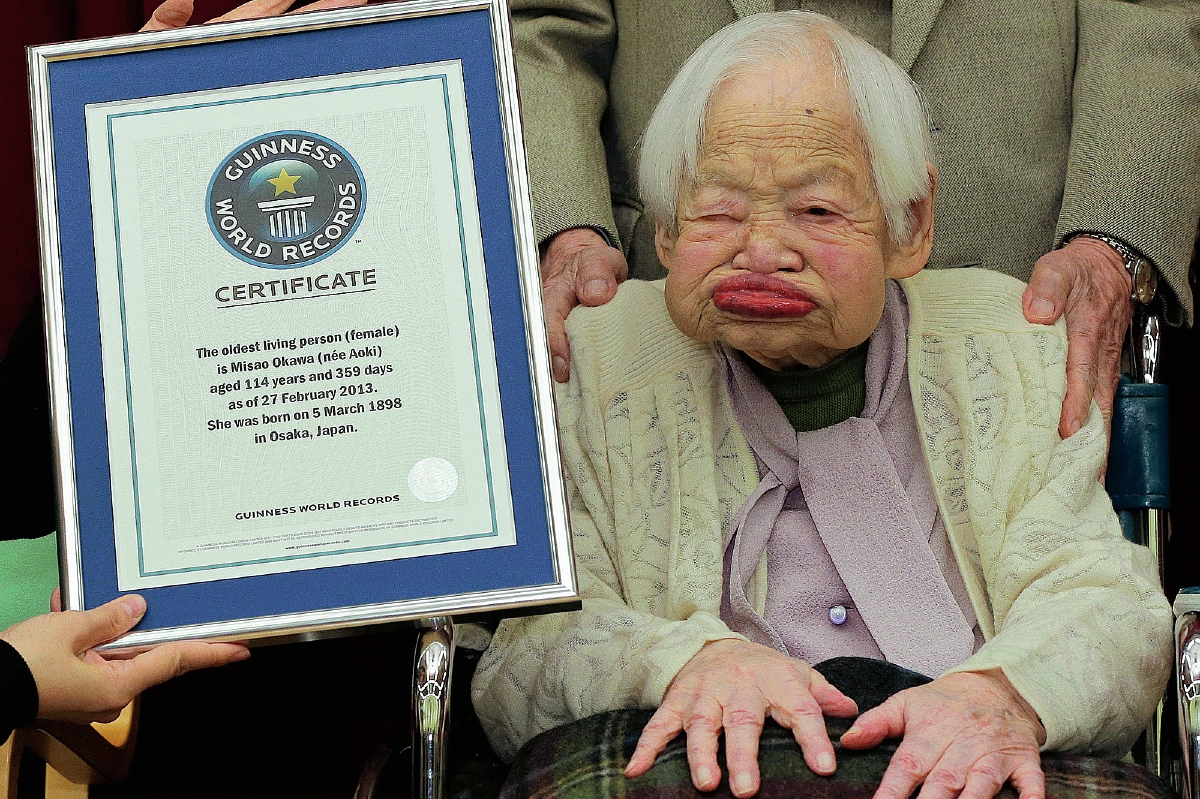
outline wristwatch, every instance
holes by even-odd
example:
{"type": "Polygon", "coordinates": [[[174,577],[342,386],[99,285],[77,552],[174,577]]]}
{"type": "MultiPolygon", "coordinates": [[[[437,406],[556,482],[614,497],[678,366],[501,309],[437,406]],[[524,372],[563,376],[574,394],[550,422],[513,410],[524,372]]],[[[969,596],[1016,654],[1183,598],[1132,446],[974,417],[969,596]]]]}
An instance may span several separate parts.
{"type": "Polygon", "coordinates": [[[1132,285],[1130,300],[1147,306],[1155,297],[1157,286],[1157,271],[1151,261],[1120,240],[1098,232],[1082,232],[1069,237],[1074,238],[1082,236],[1099,240],[1108,245],[1120,255],[1125,269],[1130,276],[1132,285]]]}

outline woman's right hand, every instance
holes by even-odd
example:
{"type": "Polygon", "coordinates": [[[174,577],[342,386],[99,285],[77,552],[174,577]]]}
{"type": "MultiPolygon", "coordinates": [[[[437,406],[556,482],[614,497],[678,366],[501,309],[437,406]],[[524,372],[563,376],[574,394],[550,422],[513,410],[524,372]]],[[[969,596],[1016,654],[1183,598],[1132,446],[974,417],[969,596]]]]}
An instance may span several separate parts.
{"type": "Polygon", "coordinates": [[[644,729],[625,771],[626,777],[637,777],[649,770],[658,754],[682,731],[687,734],[687,752],[693,783],[698,790],[711,791],[718,786],[722,775],[716,758],[720,732],[724,730],[731,791],[737,797],[750,797],[759,790],[758,744],[767,715],[784,727],[791,729],[809,767],[817,774],[830,775],[837,769],[834,751],[826,730],[824,716],[849,717],[856,715],[858,706],[807,664],[764,646],[736,638],[709,642],[678,673],[667,690],[662,703],[644,729]]]}

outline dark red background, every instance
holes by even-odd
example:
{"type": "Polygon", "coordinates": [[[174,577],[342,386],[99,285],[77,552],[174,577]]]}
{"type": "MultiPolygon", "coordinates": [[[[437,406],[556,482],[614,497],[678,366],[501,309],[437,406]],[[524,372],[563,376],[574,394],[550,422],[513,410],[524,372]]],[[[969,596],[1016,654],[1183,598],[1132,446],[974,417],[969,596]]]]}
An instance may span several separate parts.
{"type": "MultiPolygon", "coordinates": [[[[0,358],[6,351],[10,338],[27,311],[39,297],[39,271],[25,46],[73,39],[103,36],[136,31],[159,3],[154,0],[25,0],[5,5],[3,31],[0,35],[0,108],[4,109],[5,122],[0,127],[0,173],[6,190],[0,192],[0,225],[4,242],[0,249],[0,358]]],[[[232,0],[195,0],[194,20],[203,21],[225,12],[237,4],[232,0]]]]}

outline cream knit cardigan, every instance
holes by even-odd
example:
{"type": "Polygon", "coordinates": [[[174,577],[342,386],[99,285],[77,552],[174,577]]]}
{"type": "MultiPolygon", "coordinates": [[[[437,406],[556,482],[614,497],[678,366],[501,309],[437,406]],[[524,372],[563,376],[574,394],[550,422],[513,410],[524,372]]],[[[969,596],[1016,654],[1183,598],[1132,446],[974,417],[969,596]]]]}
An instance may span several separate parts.
{"type": "MultiPolygon", "coordinates": [[[[1019,303],[1024,284],[991,271],[959,269],[924,272],[902,283],[910,305],[909,376],[920,434],[947,532],[987,643],[954,671],[1000,669],[1039,714],[1047,731],[1046,749],[1120,754],[1128,749],[1164,690],[1170,667],[1171,615],[1148,550],[1125,542],[1108,498],[1096,478],[1107,450],[1102,419],[1096,405],[1081,431],[1062,441],[1056,431],[1066,382],[1064,329],[1026,324],[1019,303]]],[[[582,611],[505,620],[479,665],[472,687],[474,705],[497,752],[509,759],[523,743],[542,731],[604,710],[657,706],[678,670],[708,641],[736,637],[720,619],[723,532],[759,480],[755,459],[733,416],[722,363],[712,348],[683,337],[666,313],[661,283],[630,282],[603,308],[576,308],[569,320],[572,380],[558,392],[559,420],[582,611]]],[[[764,555],[751,598],[762,612],[766,582],[764,555]]]]}

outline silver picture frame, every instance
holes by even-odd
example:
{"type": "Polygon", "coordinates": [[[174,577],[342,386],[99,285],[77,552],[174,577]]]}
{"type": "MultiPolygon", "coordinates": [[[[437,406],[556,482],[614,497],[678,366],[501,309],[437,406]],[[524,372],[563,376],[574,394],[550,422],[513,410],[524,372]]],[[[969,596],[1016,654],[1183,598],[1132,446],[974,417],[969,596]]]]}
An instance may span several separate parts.
{"type": "MultiPolygon", "coordinates": [[[[438,555],[387,560],[411,568],[442,570],[457,583],[446,593],[378,599],[383,581],[405,582],[405,570],[398,565],[387,578],[376,577],[363,602],[321,598],[343,570],[363,572],[359,564],[289,571],[312,599],[305,607],[267,613],[238,597],[259,596],[277,590],[278,574],[168,585],[138,591],[147,597],[150,610],[140,626],[115,644],[121,647],[145,646],[178,639],[236,640],[307,635],[358,626],[466,614],[512,614],[577,606],[577,590],[556,431],[554,393],[541,299],[537,243],[534,236],[507,3],[502,0],[412,0],[402,2],[33,47],[28,49],[50,397],[60,518],[59,543],[63,607],[84,610],[124,593],[112,579],[116,555],[104,551],[108,538],[95,530],[104,525],[96,484],[102,471],[96,446],[105,415],[94,406],[97,357],[89,326],[100,323],[76,297],[87,295],[87,277],[79,266],[97,258],[77,216],[64,207],[63,182],[88,179],[62,172],[68,150],[77,165],[81,146],[76,131],[84,107],[123,95],[111,85],[95,99],[87,96],[88,81],[68,69],[100,74],[112,63],[110,80],[117,86],[130,74],[129,57],[155,54],[155,70],[133,70],[127,95],[136,97],[145,74],[169,69],[174,57],[208,48],[293,35],[317,37],[348,29],[365,36],[382,26],[436,18],[450,24],[462,14],[488,14],[490,41],[446,42],[448,59],[472,47],[490,53],[494,66],[495,94],[511,231],[484,230],[483,235],[511,241],[515,285],[522,305],[524,341],[495,340],[495,347],[522,349],[525,374],[518,376],[526,396],[502,398],[506,420],[523,404],[533,411],[523,422],[533,440],[521,444],[537,458],[510,465],[510,470],[539,468],[543,516],[527,512],[517,524],[517,544],[488,551],[512,550],[514,564],[538,559],[533,579],[499,587],[489,584],[474,590],[452,559],[439,566],[438,555]],[[195,621],[191,608],[207,602],[215,609],[195,621]],[[255,581],[264,581],[261,592],[252,588],[255,581]]],[[[246,86],[244,73],[233,69],[230,86],[246,86]]],[[[472,141],[482,133],[476,119],[471,119],[472,141]]]]}

